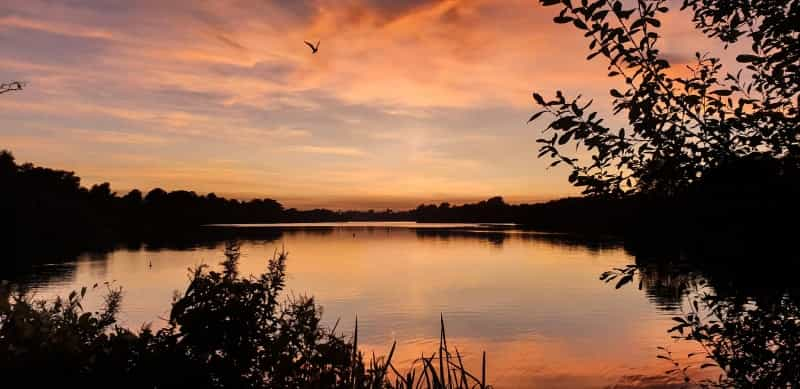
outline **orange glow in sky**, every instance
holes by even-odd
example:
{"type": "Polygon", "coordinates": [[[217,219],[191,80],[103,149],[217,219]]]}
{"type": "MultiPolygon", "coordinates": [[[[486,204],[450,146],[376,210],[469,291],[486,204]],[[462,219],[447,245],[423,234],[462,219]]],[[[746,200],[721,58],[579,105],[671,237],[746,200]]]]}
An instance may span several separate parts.
{"type": "MultiPolygon", "coordinates": [[[[410,208],[423,201],[470,201],[500,194],[510,201],[534,201],[575,194],[562,168],[547,169],[549,161],[536,159],[536,142],[543,125],[525,125],[534,108],[530,94],[534,89],[550,96],[556,89],[595,97],[601,112],[608,112],[607,92],[616,81],[606,79],[603,60],[586,62],[587,44],[575,29],[550,22],[558,10],[529,1],[451,0],[447,1],[335,0],[275,1],[254,0],[196,1],[110,1],[56,2],[41,0],[7,0],[0,5],[1,79],[29,81],[27,89],[0,98],[0,148],[10,149],[19,160],[77,172],[87,185],[108,180],[119,193],[134,188],[187,189],[243,198],[272,197],[289,206],[347,208],[410,208]],[[319,53],[313,55],[303,41],[321,41],[319,53]]],[[[721,50],[692,29],[687,15],[678,13],[665,22],[666,36],[660,48],[677,64],[698,50],[721,50]]]]}

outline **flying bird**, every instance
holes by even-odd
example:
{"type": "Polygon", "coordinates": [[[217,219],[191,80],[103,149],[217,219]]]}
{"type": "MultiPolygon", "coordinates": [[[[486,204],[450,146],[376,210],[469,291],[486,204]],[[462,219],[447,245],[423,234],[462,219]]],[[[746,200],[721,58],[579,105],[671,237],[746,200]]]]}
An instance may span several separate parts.
{"type": "Polygon", "coordinates": [[[313,54],[318,53],[316,52],[320,49],[319,48],[320,41],[317,42],[316,46],[311,43],[307,41],[304,41],[305,44],[311,48],[313,54]]]}

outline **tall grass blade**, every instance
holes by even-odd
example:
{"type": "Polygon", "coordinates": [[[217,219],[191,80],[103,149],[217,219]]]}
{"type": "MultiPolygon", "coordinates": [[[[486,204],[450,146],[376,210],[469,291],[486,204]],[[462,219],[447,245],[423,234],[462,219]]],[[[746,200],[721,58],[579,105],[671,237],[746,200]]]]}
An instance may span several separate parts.
{"type": "Polygon", "coordinates": [[[485,350],[482,354],[482,364],[481,383],[481,387],[482,389],[486,389],[486,354],[485,350]]]}
{"type": "Polygon", "coordinates": [[[444,340],[445,332],[444,327],[443,314],[440,313],[440,333],[439,356],[439,367],[440,381],[443,386],[445,382],[444,371],[444,340]]]}

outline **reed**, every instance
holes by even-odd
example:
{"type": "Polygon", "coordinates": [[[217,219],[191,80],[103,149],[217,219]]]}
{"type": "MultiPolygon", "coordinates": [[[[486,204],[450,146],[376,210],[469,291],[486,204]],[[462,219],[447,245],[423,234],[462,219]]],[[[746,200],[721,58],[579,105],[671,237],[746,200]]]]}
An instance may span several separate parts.
{"type": "MultiPolygon", "coordinates": [[[[493,387],[486,384],[486,352],[482,353],[481,373],[479,377],[469,372],[464,366],[462,356],[458,349],[454,347],[452,353],[447,343],[446,330],[443,315],[440,315],[440,333],[438,350],[427,356],[423,353],[420,357],[414,360],[406,372],[402,373],[392,362],[392,358],[396,349],[397,344],[394,342],[385,360],[378,358],[373,354],[366,376],[370,382],[362,387],[354,380],[354,387],[361,387],[400,389],[488,389],[493,387]]],[[[358,328],[357,318],[354,331],[353,345],[357,350],[358,328]]],[[[354,360],[362,358],[360,350],[354,360]]]]}

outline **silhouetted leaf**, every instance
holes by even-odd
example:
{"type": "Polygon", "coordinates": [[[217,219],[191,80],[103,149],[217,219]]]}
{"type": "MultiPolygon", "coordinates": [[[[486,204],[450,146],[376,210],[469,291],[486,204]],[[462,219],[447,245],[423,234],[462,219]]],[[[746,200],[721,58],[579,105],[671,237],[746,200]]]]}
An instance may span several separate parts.
{"type": "Polygon", "coordinates": [[[633,280],[633,275],[631,274],[627,274],[629,275],[626,275],[619,280],[615,286],[615,289],[618,289],[625,285],[633,280]]]}
{"type": "Polygon", "coordinates": [[[759,56],[746,54],[741,54],[736,57],[736,60],[741,63],[749,63],[757,61],[761,58],[759,56]]]}
{"type": "Polygon", "coordinates": [[[573,132],[571,131],[565,133],[559,138],[558,143],[559,145],[563,145],[569,142],[569,141],[572,136],[573,132]]]}
{"type": "Polygon", "coordinates": [[[537,103],[543,106],[545,105],[545,102],[541,95],[540,95],[537,93],[533,93],[533,97],[537,103]]]}
{"type": "Polygon", "coordinates": [[[528,123],[529,123],[535,120],[541,116],[542,114],[546,112],[547,111],[540,111],[532,115],[528,121],[528,123]]]}
{"type": "Polygon", "coordinates": [[[588,28],[584,22],[578,19],[574,19],[573,22],[573,23],[577,28],[586,30],[588,28]]]}

